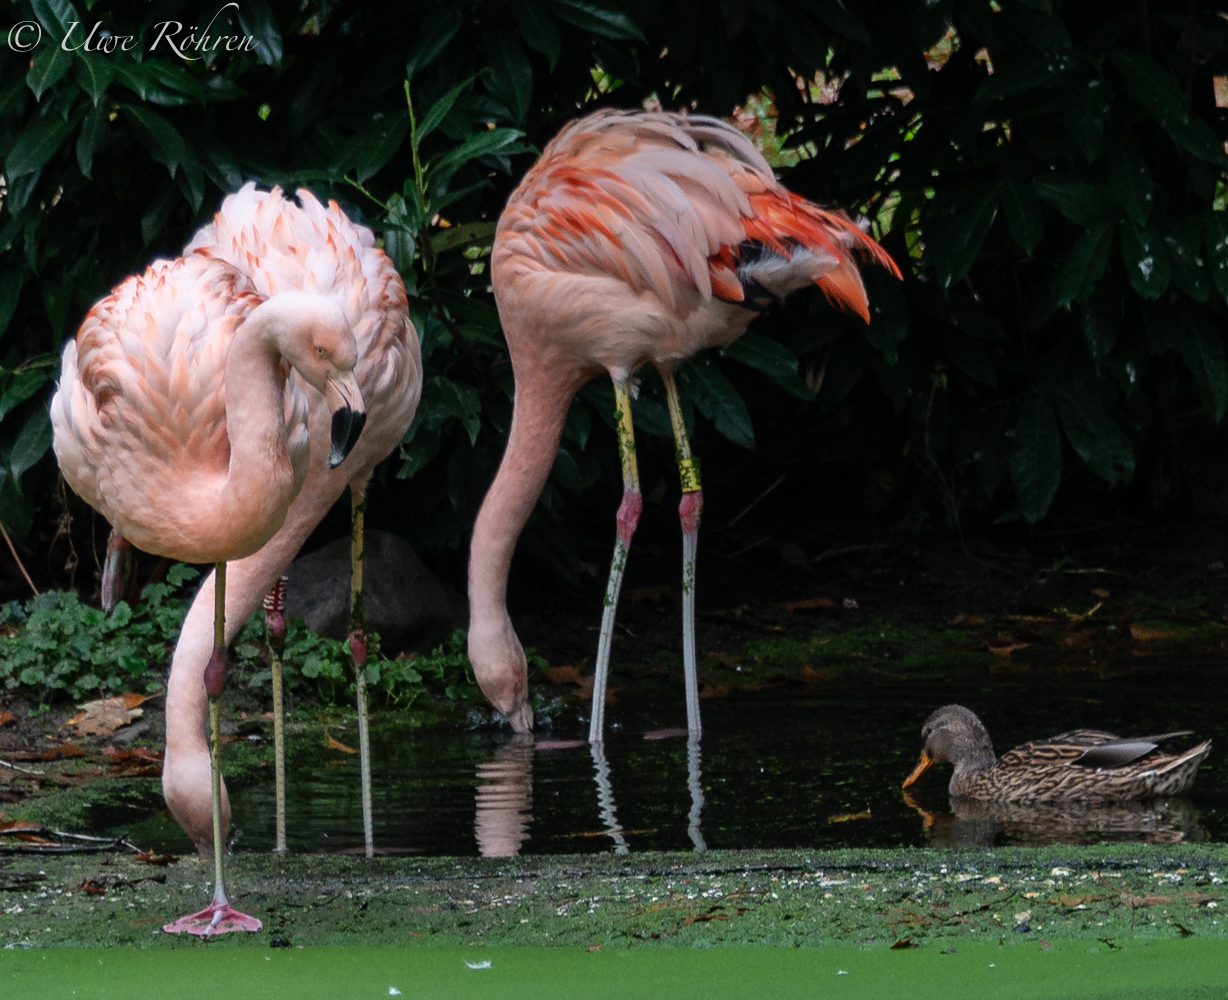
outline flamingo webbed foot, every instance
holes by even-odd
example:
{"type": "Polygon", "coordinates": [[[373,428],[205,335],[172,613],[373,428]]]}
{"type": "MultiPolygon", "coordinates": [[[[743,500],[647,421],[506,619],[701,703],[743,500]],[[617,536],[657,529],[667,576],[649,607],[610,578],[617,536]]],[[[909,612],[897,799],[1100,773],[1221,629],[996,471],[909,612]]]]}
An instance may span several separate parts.
{"type": "Polygon", "coordinates": [[[254,933],[263,930],[262,920],[239,912],[223,899],[215,901],[199,912],[185,916],[174,922],[163,926],[164,933],[185,933],[194,935],[206,940],[218,934],[240,931],[254,933]]]}

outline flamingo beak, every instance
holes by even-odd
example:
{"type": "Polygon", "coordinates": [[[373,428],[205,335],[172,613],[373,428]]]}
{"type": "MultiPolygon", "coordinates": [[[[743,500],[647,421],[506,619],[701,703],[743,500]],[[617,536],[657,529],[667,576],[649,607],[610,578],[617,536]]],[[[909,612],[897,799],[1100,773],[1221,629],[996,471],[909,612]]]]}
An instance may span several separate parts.
{"type": "Polygon", "coordinates": [[[919,762],[912,772],[903,783],[902,788],[907,788],[914,784],[935,762],[934,758],[929,755],[927,751],[922,749],[919,762]]]}
{"type": "Polygon", "coordinates": [[[360,390],[352,372],[348,372],[343,377],[329,380],[325,389],[325,397],[331,413],[331,444],[328,462],[330,469],[338,467],[345,459],[358,441],[365,424],[366,414],[360,390]]]}
{"type": "Polygon", "coordinates": [[[117,531],[113,529],[109,538],[101,581],[101,598],[104,611],[109,615],[125,595],[129,586],[133,565],[133,553],[131,544],[117,531]]]}

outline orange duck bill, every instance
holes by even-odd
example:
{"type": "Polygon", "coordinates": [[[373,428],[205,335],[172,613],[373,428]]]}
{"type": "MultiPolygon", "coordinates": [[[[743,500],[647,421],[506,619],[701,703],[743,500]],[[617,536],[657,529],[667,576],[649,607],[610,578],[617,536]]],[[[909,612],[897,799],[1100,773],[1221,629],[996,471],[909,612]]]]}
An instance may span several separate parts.
{"type": "Polygon", "coordinates": [[[928,754],[929,753],[922,749],[919,762],[912,772],[903,783],[902,788],[908,788],[921,778],[922,775],[935,763],[935,759],[928,754]]]}

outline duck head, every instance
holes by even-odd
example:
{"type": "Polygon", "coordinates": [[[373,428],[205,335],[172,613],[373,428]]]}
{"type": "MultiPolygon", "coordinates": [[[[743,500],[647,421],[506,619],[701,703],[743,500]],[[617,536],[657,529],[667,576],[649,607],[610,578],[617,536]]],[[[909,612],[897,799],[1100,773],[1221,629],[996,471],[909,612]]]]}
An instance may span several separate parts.
{"type": "Polygon", "coordinates": [[[922,730],[923,747],[918,764],[902,785],[903,789],[910,787],[935,763],[950,763],[954,765],[956,775],[981,770],[992,765],[997,760],[988,732],[974,713],[961,705],[948,705],[935,711],[926,721],[922,730]]]}

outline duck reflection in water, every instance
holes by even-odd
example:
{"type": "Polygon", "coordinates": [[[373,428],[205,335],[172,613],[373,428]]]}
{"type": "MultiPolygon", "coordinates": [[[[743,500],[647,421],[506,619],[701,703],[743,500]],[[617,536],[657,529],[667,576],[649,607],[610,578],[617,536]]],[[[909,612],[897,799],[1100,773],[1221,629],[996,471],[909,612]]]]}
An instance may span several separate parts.
{"type": "Polygon", "coordinates": [[[477,777],[480,783],[476,791],[475,837],[481,857],[509,857],[518,855],[529,836],[529,827],[532,821],[532,766],[534,743],[531,734],[517,734],[496,749],[493,759],[477,766],[477,777]]]}
{"type": "Polygon", "coordinates": [[[991,802],[953,797],[949,801],[950,813],[907,792],[903,793],[903,802],[919,814],[928,843],[934,846],[992,846],[1003,843],[1025,845],[1097,843],[1103,841],[1158,843],[1202,842],[1208,835],[1199,822],[1198,811],[1189,798],[1175,797],[1100,805],[1081,802],[1020,804],[991,802]]]}

